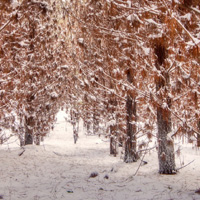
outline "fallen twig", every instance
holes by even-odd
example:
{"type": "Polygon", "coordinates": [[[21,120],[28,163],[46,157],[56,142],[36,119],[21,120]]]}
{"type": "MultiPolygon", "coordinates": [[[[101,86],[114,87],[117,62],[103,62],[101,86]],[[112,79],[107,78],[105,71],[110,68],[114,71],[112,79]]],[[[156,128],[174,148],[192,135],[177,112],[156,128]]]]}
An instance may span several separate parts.
{"type": "MultiPolygon", "coordinates": [[[[148,148],[147,148],[146,147],[144,154],[138,167],[134,175],[135,176],[136,176],[143,162],[144,163],[145,163],[144,158],[148,150],[148,148]]],[[[147,146],[148,147],[148,144],[147,146]]]]}
{"type": "Polygon", "coordinates": [[[196,160],[194,160],[185,165],[181,167],[176,169],[176,171],[177,171],[187,166],[193,162],[196,160]]]}
{"type": "Polygon", "coordinates": [[[24,147],[22,151],[23,152],[21,152],[17,155],[22,156],[25,151],[24,147]]]}
{"type": "Polygon", "coordinates": [[[138,150],[137,152],[141,152],[144,151],[146,151],[144,152],[149,151],[156,148],[156,146],[152,147],[151,148],[138,150]]]}
{"type": "Polygon", "coordinates": [[[68,155],[59,153],[54,151],[53,152],[54,154],[58,156],[68,157],[68,155]]]}

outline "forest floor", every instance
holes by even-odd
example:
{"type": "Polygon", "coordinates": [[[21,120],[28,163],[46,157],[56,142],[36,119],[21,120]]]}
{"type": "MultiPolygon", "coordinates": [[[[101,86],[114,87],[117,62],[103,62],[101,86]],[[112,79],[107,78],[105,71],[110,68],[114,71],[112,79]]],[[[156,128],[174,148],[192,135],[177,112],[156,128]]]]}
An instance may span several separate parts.
{"type": "Polygon", "coordinates": [[[120,156],[114,157],[109,155],[109,141],[103,137],[91,136],[86,136],[82,130],[76,146],[73,142],[72,129],[71,125],[66,123],[62,113],[60,113],[54,129],[40,146],[26,146],[24,153],[17,143],[7,143],[0,147],[0,199],[9,200],[181,200],[196,200],[200,199],[200,194],[194,192],[200,188],[200,175],[199,171],[200,161],[200,151],[192,147],[192,145],[184,145],[181,150],[181,155],[176,157],[177,167],[193,162],[179,171],[176,175],[158,175],[158,165],[156,148],[146,154],[144,160],[149,163],[141,166],[135,176],[135,174],[141,162],[129,164],[124,163],[120,156]],[[90,177],[92,173],[98,176],[90,177]]]}

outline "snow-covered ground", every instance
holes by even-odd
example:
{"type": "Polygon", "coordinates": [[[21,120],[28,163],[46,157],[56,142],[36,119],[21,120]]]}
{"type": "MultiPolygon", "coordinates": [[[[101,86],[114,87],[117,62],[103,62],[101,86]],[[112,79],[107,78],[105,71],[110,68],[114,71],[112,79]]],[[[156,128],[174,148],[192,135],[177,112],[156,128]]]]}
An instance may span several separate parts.
{"type": "Polygon", "coordinates": [[[199,158],[200,152],[188,145],[183,146],[181,156],[177,158],[177,167],[184,162],[186,164],[193,160],[194,162],[180,170],[177,175],[158,175],[158,164],[156,150],[153,150],[144,157],[148,164],[141,166],[136,176],[133,176],[137,170],[140,163],[126,164],[119,157],[113,157],[109,155],[109,143],[104,137],[100,138],[96,136],[85,136],[82,129],[77,145],[73,143],[72,129],[71,125],[66,123],[61,111],[58,116],[58,120],[53,131],[49,135],[41,146],[26,146],[23,154],[19,156],[22,151],[16,143],[0,145],[0,199],[9,200],[104,200],[181,200],[196,200],[200,199],[200,195],[194,192],[200,188],[199,158]],[[89,177],[93,173],[98,175],[95,177],[89,177]]]}

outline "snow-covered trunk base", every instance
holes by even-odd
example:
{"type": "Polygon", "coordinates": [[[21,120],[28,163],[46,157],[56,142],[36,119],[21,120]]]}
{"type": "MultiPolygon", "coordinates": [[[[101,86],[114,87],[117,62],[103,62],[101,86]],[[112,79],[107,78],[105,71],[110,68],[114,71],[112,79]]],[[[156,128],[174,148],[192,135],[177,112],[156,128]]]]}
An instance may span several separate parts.
{"type": "Polygon", "coordinates": [[[127,137],[125,143],[125,149],[124,162],[128,163],[135,162],[136,162],[138,158],[136,148],[136,127],[137,126],[133,125],[132,119],[136,119],[136,101],[133,101],[132,97],[128,96],[127,99],[126,105],[127,113],[127,137]]]}
{"type": "Polygon", "coordinates": [[[158,107],[157,110],[157,117],[158,133],[157,138],[158,136],[158,151],[159,169],[159,173],[162,174],[173,174],[176,172],[175,165],[174,145],[172,138],[171,139],[168,135],[171,131],[171,112],[163,109],[164,108],[158,107]]]}

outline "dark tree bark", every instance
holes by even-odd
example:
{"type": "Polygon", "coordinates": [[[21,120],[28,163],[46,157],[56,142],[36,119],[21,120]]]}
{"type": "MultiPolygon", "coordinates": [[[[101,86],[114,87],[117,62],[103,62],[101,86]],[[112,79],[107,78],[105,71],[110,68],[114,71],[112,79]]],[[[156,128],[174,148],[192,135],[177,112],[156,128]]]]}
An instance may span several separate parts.
{"type": "MultiPolygon", "coordinates": [[[[116,115],[113,116],[114,112],[115,113],[117,105],[117,102],[115,97],[111,96],[109,102],[109,107],[111,114],[112,112],[112,118],[110,119],[115,121],[115,123],[109,126],[110,136],[110,154],[116,156],[118,152],[117,151],[117,125],[116,120],[117,122],[116,115]]],[[[113,88],[113,84],[111,83],[110,82],[111,88],[113,88]]]]}
{"type": "Polygon", "coordinates": [[[167,87],[169,83],[169,75],[166,71],[162,71],[160,70],[162,65],[164,65],[164,61],[166,57],[166,50],[164,45],[161,44],[157,45],[155,49],[155,53],[157,57],[157,61],[156,66],[157,68],[162,74],[162,76],[156,78],[156,88],[157,92],[162,89],[163,89],[164,93],[162,97],[161,101],[165,100],[168,107],[164,108],[163,109],[163,105],[158,105],[157,108],[157,123],[158,131],[157,135],[158,141],[158,149],[159,169],[159,173],[162,174],[171,174],[175,173],[175,161],[174,148],[174,144],[172,138],[168,135],[171,131],[172,126],[171,119],[171,110],[170,112],[171,104],[171,100],[169,96],[168,95],[167,87]]]}
{"type": "Polygon", "coordinates": [[[31,131],[28,129],[26,129],[25,136],[25,145],[33,144],[33,137],[31,131]]]}
{"type": "Polygon", "coordinates": [[[115,127],[116,126],[112,125],[110,127],[110,154],[116,156],[117,154],[117,144],[115,132],[116,130],[115,131],[115,127]]]}
{"type": "MultiPolygon", "coordinates": [[[[197,147],[200,147],[200,134],[198,134],[197,135],[197,147]]],[[[200,118],[197,123],[198,123],[198,132],[200,133],[200,118]]]]}
{"type": "Polygon", "coordinates": [[[24,144],[26,145],[33,144],[33,131],[31,130],[31,126],[32,128],[34,124],[34,120],[33,117],[28,117],[30,118],[26,118],[25,133],[25,137],[24,144]]]}
{"type": "Polygon", "coordinates": [[[93,134],[96,135],[98,134],[99,130],[99,124],[98,115],[95,110],[95,109],[94,107],[93,116],[93,134]]]}
{"type": "Polygon", "coordinates": [[[91,127],[91,120],[89,112],[88,113],[87,111],[86,116],[84,120],[84,126],[86,129],[87,133],[85,134],[90,135],[92,134],[91,127]]]}
{"type": "Polygon", "coordinates": [[[87,122],[86,127],[88,136],[89,135],[91,134],[90,125],[91,125],[90,122],[87,122]]]}
{"type": "MultiPolygon", "coordinates": [[[[135,162],[137,161],[138,157],[136,147],[136,125],[133,123],[136,122],[136,102],[134,98],[130,92],[128,92],[126,103],[127,121],[127,137],[125,143],[125,151],[124,162],[128,163],[135,162]]],[[[128,82],[133,83],[133,78],[132,74],[130,70],[128,70],[127,74],[127,78],[128,82]]]]}

